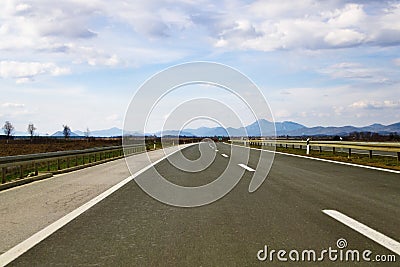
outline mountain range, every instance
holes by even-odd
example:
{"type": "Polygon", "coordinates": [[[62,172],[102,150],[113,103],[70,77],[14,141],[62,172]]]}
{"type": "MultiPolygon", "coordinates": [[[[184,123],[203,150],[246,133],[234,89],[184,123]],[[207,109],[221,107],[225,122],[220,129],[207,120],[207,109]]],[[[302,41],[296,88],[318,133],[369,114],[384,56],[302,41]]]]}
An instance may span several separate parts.
{"type": "MultiPolygon", "coordinates": [[[[340,135],[345,136],[352,132],[373,132],[385,135],[396,132],[400,134],[400,122],[388,125],[374,124],[364,127],[346,126],[336,127],[332,126],[326,127],[321,126],[311,127],[307,127],[298,123],[290,121],[275,122],[276,134],[279,136],[325,136],[340,135]]],[[[273,123],[265,119],[261,119],[245,127],[235,128],[230,127],[226,128],[220,127],[202,127],[194,129],[184,129],[179,135],[183,136],[245,136],[247,131],[248,136],[272,136],[274,132],[273,123]]],[[[97,137],[104,137],[121,136],[123,131],[122,129],[115,127],[108,129],[90,131],[90,136],[97,137]]],[[[161,132],[156,132],[155,135],[160,136],[174,135],[175,136],[179,134],[178,130],[168,130],[161,132]]],[[[71,132],[71,136],[85,136],[84,132],[79,130],[71,132]]],[[[50,136],[63,136],[62,131],[58,131],[50,136]]],[[[15,132],[15,136],[25,136],[28,134],[21,132],[15,132]]],[[[144,135],[138,132],[128,132],[132,135],[144,135]]]]}
{"type": "MultiPolygon", "coordinates": [[[[374,124],[368,126],[362,127],[349,126],[335,127],[332,126],[328,127],[316,126],[318,127],[307,127],[298,123],[290,121],[275,122],[276,135],[279,136],[325,136],[340,135],[345,136],[352,132],[373,132],[385,135],[396,132],[400,134],[400,122],[398,123],[388,125],[374,124]]],[[[245,127],[235,128],[230,127],[226,129],[219,127],[210,128],[206,127],[203,127],[195,129],[185,129],[185,133],[189,133],[194,136],[245,136],[247,131],[248,136],[272,136],[274,133],[273,123],[267,120],[261,119],[245,127]]],[[[171,134],[167,130],[164,135],[171,134]]],[[[160,131],[156,135],[161,136],[160,131]]]]}

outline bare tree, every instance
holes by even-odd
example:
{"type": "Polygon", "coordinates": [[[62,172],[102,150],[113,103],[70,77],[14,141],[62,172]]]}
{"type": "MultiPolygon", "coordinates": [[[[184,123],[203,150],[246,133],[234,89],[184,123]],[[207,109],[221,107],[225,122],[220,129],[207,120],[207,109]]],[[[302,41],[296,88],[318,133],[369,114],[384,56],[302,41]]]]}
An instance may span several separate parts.
{"type": "Polygon", "coordinates": [[[11,135],[12,136],[13,133],[15,128],[14,127],[9,121],[6,121],[3,127],[2,128],[4,132],[7,137],[7,144],[11,135]]]}
{"type": "Polygon", "coordinates": [[[29,123],[27,130],[30,136],[31,142],[32,142],[33,137],[34,133],[37,128],[35,127],[33,123],[29,123]]]}
{"type": "Polygon", "coordinates": [[[69,126],[67,125],[63,125],[63,134],[65,139],[68,139],[69,138],[71,134],[71,130],[69,126]]]}
{"type": "Polygon", "coordinates": [[[89,143],[90,133],[90,129],[87,127],[85,132],[84,133],[85,137],[89,143]]]}

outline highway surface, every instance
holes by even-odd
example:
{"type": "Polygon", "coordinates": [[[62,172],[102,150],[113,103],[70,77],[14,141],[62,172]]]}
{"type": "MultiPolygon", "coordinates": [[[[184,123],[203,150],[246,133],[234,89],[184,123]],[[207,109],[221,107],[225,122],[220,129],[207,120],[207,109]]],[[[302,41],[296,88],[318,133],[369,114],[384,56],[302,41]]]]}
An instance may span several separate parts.
{"type": "MultiPolygon", "coordinates": [[[[399,245],[400,235],[400,174],[338,164],[287,155],[277,154],[268,177],[257,191],[249,194],[248,189],[253,172],[257,167],[260,151],[252,148],[248,162],[234,162],[232,172],[244,172],[243,177],[233,190],[220,200],[205,206],[194,208],[173,207],[159,202],[148,195],[132,180],[14,260],[9,266],[250,266],[254,265],[277,266],[376,266],[378,262],[349,262],[331,261],[326,258],[320,262],[281,262],[275,257],[261,262],[256,255],[263,256],[262,250],[267,246],[269,250],[314,250],[319,252],[330,247],[337,249],[337,239],[345,239],[347,243],[346,249],[371,250],[373,260],[375,255],[395,255],[396,263],[381,263],[382,266],[398,266],[400,249],[399,245]]],[[[200,172],[187,172],[177,169],[167,160],[163,160],[155,165],[156,170],[171,182],[184,186],[197,186],[206,184],[217,178],[225,169],[232,158],[230,145],[219,143],[209,150],[216,155],[210,167],[200,172]]],[[[182,149],[183,154],[189,159],[195,160],[200,156],[199,146],[208,144],[202,143],[182,149]]],[[[140,174],[141,180],[152,173],[150,169],[140,174]]],[[[174,153],[171,158],[179,156],[174,153]]]]}
{"type": "MultiPolygon", "coordinates": [[[[3,191],[0,191],[0,237],[0,255],[11,248],[60,218],[79,207],[88,201],[126,178],[130,174],[124,159],[120,159],[80,170],[53,176],[54,177],[3,191]]],[[[161,159],[164,155],[164,151],[160,150],[134,155],[128,158],[136,163],[132,171],[138,171],[149,164],[149,160],[154,161],[161,159]]],[[[178,147],[171,147],[164,150],[168,154],[178,150],[178,147]]]]}

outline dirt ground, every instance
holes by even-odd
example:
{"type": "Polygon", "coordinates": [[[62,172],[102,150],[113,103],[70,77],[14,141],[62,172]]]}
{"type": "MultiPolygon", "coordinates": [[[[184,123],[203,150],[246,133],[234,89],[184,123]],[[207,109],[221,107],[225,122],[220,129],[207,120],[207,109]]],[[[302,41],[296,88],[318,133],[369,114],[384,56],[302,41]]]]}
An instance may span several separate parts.
{"type": "Polygon", "coordinates": [[[121,145],[121,139],[97,139],[89,140],[81,139],[77,140],[71,139],[67,140],[61,139],[49,139],[45,140],[32,140],[32,142],[29,140],[9,140],[8,144],[6,140],[0,140],[0,157],[10,156],[17,155],[30,154],[50,152],[72,150],[77,150],[98,147],[114,146],[121,145]]]}

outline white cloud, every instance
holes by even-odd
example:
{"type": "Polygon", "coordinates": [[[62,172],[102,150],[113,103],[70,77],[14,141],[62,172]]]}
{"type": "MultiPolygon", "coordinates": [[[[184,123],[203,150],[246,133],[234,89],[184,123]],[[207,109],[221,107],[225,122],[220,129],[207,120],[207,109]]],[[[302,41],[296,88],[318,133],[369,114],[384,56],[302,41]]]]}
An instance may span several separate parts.
{"type": "Polygon", "coordinates": [[[231,20],[238,17],[246,22],[246,29],[251,29],[256,34],[252,36],[237,30],[237,26],[227,23],[222,23],[210,25],[212,27],[223,25],[220,29],[217,29],[218,35],[215,39],[216,43],[223,39],[233,47],[266,51],[281,49],[293,49],[297,48],[316,49],[337,48],[367,44],[382,45],[400,45],[400,29],[398,22],[400,18],[400,5],[392,5],[386,4],[387,10],[377,10],[373,13],[367,14],[365,5],[357,4],[347,4],[340,1],[283,1],[257,1],[246,7],[239,7],[240,12],[231,11],[220,17],[221,20],[231,20]]]}
{"type": "Polygon", "coordinates": [[[350,106],[351,108],[362,109],[381,109],[392,108],[396,109],[400,108],[400,100],[397,101],[393,100],[385,100],[381,101],[369,100],[362,100],[354,102],[350,106]]]}
{"type": "Polygon", "coordinates": [[[360,44],[365,39],[365,35],[361,33],[354,30],[348,29],[338,29],[333,31],[332,31],[327,34],[324,39],[325,42],[331,46],[335,47],[348,46],[352,46],[360,44]]]}
{"type": "Polygon", "coordinates": [[[327,16],[329,17],[328,24],[343,28],[344,27],[356,27],[365,21],[365,20],[367,16],[363,9],[363,6],[358,4],[346,4],[343,9],[336,9],[330,14],[327,16]]]}
{"type": "MultiPolygon", "coordinates": [[[[282,96],[282,90],[276,91],[274,95],[269,94],[269,100],[274,115],[279,120],[292,120],[309,126],[350,125],[363,126],[374,123],[388,124],[397,122],[400,118],[399,114],[400,110],[400,100],[398,97],[398,85],[394,84],[383,84],[377,91],[375,85],[371,91],[367,89],[362,85],[357,83],[353,85],[321,87],[283,88],[283,92],[291,92],[289,94],[282,96]],[[285,118],[286,112],[289,116],[285,118]]],[[[351,65],[354,63],[347,63],[351,65]]]]}
{"type": "Polygon", "coordinates": [[[25,106],[24,104],[18,103],[5,103],[1,104],[1,107],[6,108],[24,108],[25,106]]]}
{"type": "Polygon", "coordinates": [[[376,83],[384,83],[389,81],[389,80],[381,69],[373,68],[364,66],[360,63],[348,62],[342,62],[327,67],[319,71],[320,73],[328,75],[333,78],[338,79],[343,79],[362,80],[367,82],[376,83]]]}
{"type": "Polygon", "coordinates": [[[50,75],[55,76],[62,75],[70,73],[70,70],[67,68],[62,68],[53,63],[29,62],[7,61],[0,61],[0,78],[9,78],[16,79],[17,83],[21,83],[33,80],[35,76],[42,75],[50,75]]]}
{"type": "MultiPolygon", "coordinates": [[[[103,60],[86,60],[80,61],[95,65],[116,65],[124,62],[114,58],[122,58],[121,45],[113,41],[119,34],[124,34],[125,39],[131,40],[130,44],[137,48],[148,48],[148,42],[171,38],[170,49],[177,48],[181,40],[194,44],[201,42],[206,45],[207,40],[214,40],[213,46],[234,49],[248,49],[266,51],[301,48],[314,49],[337,48],[367,44],[382,45],[400,45],[400,5],[383,3],[372,12],[368,12],[368,2],[361,4],[348,4],[344,1],[291,1],[287,0],[243,2],[237,1],[228,2],[200,1],[177,1],[172,5],[167,1],[129,1],[115,0],[112,4],[104,0],[56,2],[45,0],[19,2],[6,0],[0,12],[0,50],[30,49],[36,51],[60,52],[66,49],[65,44],[71,44],[77,47],[95,47],[111,57],[113,61],[103,60]],[[104,37],[110,37],[105,43],[104,37]]],[[[67,54],[79,58],[85,55],[67,54]]],[[[78,61],[75,57],[72,61],[78,61]]]]}
{"type": "MultiPolygon", "coordinates": [[[[116,0],[111,2],[103,0],[70,1],[36,0],[3,0],[0,10],[0,73],[1,92],[8,98],[3,102],[29,103],[31,97],[37,102],[41,100],[40,113],[34,120],[57,124],[57,118],[42,119],[52,115],[50,111],[64,106],[62,95],[77,102],[90,97],[82,97],[84,93],[92,97],[111,90],[105,80],[115,81],[112,91],[120,97],[113,108],[124,111],[120,103],[129,99],[127,85],[120,85],[126,81],[141,81],[164,65],[190,60],[214,60],[230,64],[246,72],[256,80],[275,87],[279,99],[285,99],[285,104],[275,101],[277,116],[290,119],[302,119],[311,125],[327,121],[327,114],[331,115],[328,124],[354,122],[355,108],[360,99],[374,100],[379,103],[361,102],[359,106],[396,106],[395,102],[386,104],[384,99],[397,99],[399,70],[393,64],[400,66],[398,48],[400,44],[400,4],[387,1],[352,1],[360,4],[351,4],[345,0],[316,1],[312,0],[297,1],[287,0],[231,1],[191,0],[165,1],[134,1],[116,0]],[[65,74],[71,70],[80,74],[78,79],[71,75],[65,85],[53,80],[49,83],[36,83],[10,87],[8,78],[20,83],[27,83],[42,75],[53,76],[65,74]],[[336,82],[352,84],[339,88],[331,88],[336,82]],[[299,87],[311,87],[323,84],[320,88],[290,88],[294,83],[299,87]],[[130,67],[148,66],[129,73],[130,67]],[[25,89],[23,96],[8,96],[25,89]],[[53,103],[52,109],[42,110],[48,103],[53,103]],[[101,69],[116,67],[112,72],[106,72],[101,69]],[[392,63],[386,59],[398,57],[392,63]],[[98,72],[105,76],[97,80],[98,72]],[[272,51],[264,54],[256,51],[272,51]],[[316,68],[321,75],[315,75],[316,68]],[[81,87],[86,90],[72,90],[81,87]],[[285,77],[278,81],[278,76],[285,77]]],[[[110,97],[100,97],[90,105],[93,114],[81,117],[77,112],[70,114],[66,121],[80,120],[81,125],[86,126],[88,118],[100,125],[111,125],[123,119],[99,113],[99,107],[110,102],[110,97]]],[[[386,114],[383,108],[368,112],[359,107],[360,116],[374,116],[373,121],[391,121],[398,114],[386,114]]],[[[23,125],[30,119],[24,118],[23,125]]],[[[94,128],[104,127],[88,125],[94,128]]]]}

